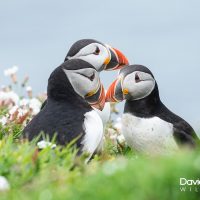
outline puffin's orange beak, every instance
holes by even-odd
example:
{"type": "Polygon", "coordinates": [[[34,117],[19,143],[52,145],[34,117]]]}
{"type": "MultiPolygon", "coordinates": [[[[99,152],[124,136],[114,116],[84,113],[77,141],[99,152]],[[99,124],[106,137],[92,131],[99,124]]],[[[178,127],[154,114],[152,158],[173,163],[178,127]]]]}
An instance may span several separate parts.
{"type": "Polygon", "coordinates": [[[106,102],[119,102],[124,100],[124,97],[121,84],[121,78],[116,79],[111,85],[110,85],[108,90],[106,94],[106,102]]]}
{"type": "Polygon", "coordinates": [[[104,64],[105,65],[104,70],[115,70],[120,69],[126,65],[130,64],[129,63],[128,60],[122,52],[117,49],[111,47],[107,45],[108,51],[109,49],[110,57],[105,59],[104,64]]]}
{"type": "Polygon", "coordinates": [[[91,106],[96,108],[102,111],[104,107],[105,103],[105,91],[103,86],[100,82],[100,85],[98,89],[94,91],[89,92],[85,97],[86,100],[91,106]]]}

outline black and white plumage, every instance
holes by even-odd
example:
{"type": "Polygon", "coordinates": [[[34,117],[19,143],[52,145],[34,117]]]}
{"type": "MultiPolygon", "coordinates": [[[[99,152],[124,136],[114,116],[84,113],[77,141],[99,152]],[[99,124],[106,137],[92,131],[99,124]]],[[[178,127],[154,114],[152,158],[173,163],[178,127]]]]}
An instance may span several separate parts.
{"type": "Polygon", "coordinates": [[[110,102],[106,102],[104,106],[103,110],[98,110],[100,109],[93,108],[98,114],[102,120],[102,122],[104,126],[105,129],[106,125],[110,118],[111,109],[110,104],[110,102]]]}
{"type": "MultiPolygon", "coordinates": [[[[69,50],[65,58],[65,62],[69,60],[78,59],[85,61],[89,63],[99,72],[103,70],[114,70],[119,69],[128,64],[128,61],[126,57],[119,50],[108,45],[93,39],[81,39],[74,43],[69,50]]],[[[110,107],[108,103],[107,103],[102,111],[98,110],[96,110],[102,119],[102,122],[105,124],[108,119],[110,115],[110,107]]],[[[46,100],[43,104],[41,110],[46,104],[46,100]]]]}
{"type": "MultiPolygon", "coordinates": [[[[89,63],[99,72],[103,70],[115,70],[119,69],[128,64],[128,60],[122,52],[115,48],[113,48],[109,45],[103,43],[93,39],[81,39],[83,40],[79,40],[73,44],[69,50],[65,59],[65,61],[75,59],[80,59],[85,61],[89,63]]],[[[109,119],[110,115],[110,104],[106,102],[104,109],[102,110],[97,109],[93,109],[98,113],[101,118],[104,125],[104,127],[106,123],[109,119]]]]}
{"type": "Polygon", "coordinates": [[[57,144],[65,145],[77,139],[76,146],[82,151],[89,153],[91,157],[96,151],[101,150],[103,138],[103,124],[101,119],[97,113],[92,109],[91,105],[97,107],[95,108],[103,109],[105,101],[105,96],[103,87],[100,81],[98,73],[93,66],[85,61],[78,59],[73,59],[63,63],[63,64],[55,69],[50,76],[48,82],[48,98],[45,106],[28,124],[23,131],[30,141],[43,131],[46,135],[47,133],[51,140],[55,134],[57,135],[56,140],[57,144]]]}
{"type": "Polygon", "coordinates": [[[167,154],[176,151],[180,145],[186,145],[194,147],[197,137],[192,127],[184,120],[170,111],[160,100],[158,87],[153,75],[149,69],[141,65],[131,65],[126,68],[122,69],[119,74],[117,80],[112,83],[107,93],[106,100],[112,102],[126,100],[124,111],[122,118],[122,132],[129,146],[139,151],[151,154],[167,154]]]}
{"type": "Polygon", "coordinates": [[[65,59],[65,61],[73,59],[80,59],[85,61],[91,64],[97,71],[108,70],[114,70],[119,69],[128,64],[128,61],[126,57],[117,49],[93,39],[81,39],[83,40],[79,40],[73,44],[69,50],[65,59]]]}

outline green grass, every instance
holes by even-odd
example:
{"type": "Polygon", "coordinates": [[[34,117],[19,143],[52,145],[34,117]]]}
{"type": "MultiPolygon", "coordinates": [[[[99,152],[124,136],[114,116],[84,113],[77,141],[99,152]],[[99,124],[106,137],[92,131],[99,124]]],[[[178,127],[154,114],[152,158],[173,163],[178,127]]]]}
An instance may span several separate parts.
{"type": "Polygon", "coordinates": [[[108,144],[102,156],[95,158],[90,164],[86,165],[79,159],[75,159],[75,151],[67,147],[62,149],[58,147],[54,150],[47,148],[39,152],[36,149],[34,143],[22,142],[14,140],[12,136],[6,137],[0,142],[0,174],[7,178],[11,186],[11,190],[0,193],[0,200],[9,199],[9,200],[16,199],[24,200],[31,199],[42,199],[46,200],[55,199],[144,199],[152,200],[159,199],[199,199],[200,187],[199,185],[199,192],[180,192],[179,180],[181,176],[190,179],[198,179],[200,176],[200,155],[199,150],[192,152],[186,151],[180,152],[170,157],[157,157],[151,158],[140,155],[135,155],[129,152],[123,153],[117,153],[114,146],[112,150],[111,144],[108,144]],[[72,170],[73,163],[78,163],[76,167],[72,170]]]}
{"type": "MultiPolygon", "coordinates": [[[[147,157],[143,155],[138,155],[127,148],[123,148],[115,145],[107,138],[104,152],[100,157],[96,156],[88,165],[84,164],[83,158],[76,158],[76,149],[72,149],[70,146],[63,148],[58,146],[54,149],[48,148],[38,151],[34,142],[21,141],[19,138],[23,126],[12,122],[5,126],[0,126],[0,175],[6,177],[10,185],[10,190],[2,192],[0,192],[0,200],[26,200],[33,199],[31,200],[71,199],[76,200],[85,199],[89,200],[100,199],[104,200],[107,199],[132,199],[145,199],[149,200],[166,199],[179,199],[186,200],[199,199],[200,191],[200,186],[196,186],[199,192],[194,192],[194,186],[192,186],[192,191],[181,192],[179,182],[182,177],[188,179],[196,179],[200,178],[200,148],[193,151],[183,150],[171,156],[165,157],[147,157]]],[[[4,114],[8,111],[3,110],[0,115],[4,114]]]]}

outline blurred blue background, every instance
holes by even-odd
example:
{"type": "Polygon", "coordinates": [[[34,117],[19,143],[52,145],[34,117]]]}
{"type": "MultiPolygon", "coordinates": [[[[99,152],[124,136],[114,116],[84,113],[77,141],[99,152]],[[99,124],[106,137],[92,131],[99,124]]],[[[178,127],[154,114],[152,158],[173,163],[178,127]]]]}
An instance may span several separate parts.
{"type": "MultiPolygon", "coordinates": [[[[200,0],[170,0],[166,1],[152,0],[126,0],[122,1],[110,0],[103,0],[99,1],[89,0],[58,1],[46,0],[41,1],[37,0],[34,1],[22,0],[15,1],[11,0],[0,1],[0,84],[4,84],[8,82],[8,78],[4,77],[3,70],[14,65],[19,65],[19,76],[22,77],[26,75],[30,75],[30,83],[35,93],[46,91],[47,80],[52,70],[60,64],[61,64],[70,46],[76,41],[83,38],[93,38],[116,47],[126,54],[132,64],[142,64],[150,68],[156,77],[159,86],[161,98],[170,109],[190,122],[193,126],[197,127],[200,122],[200,16],[200,0]]],[[[106,87],[112,82],[116,75],[116,72],[106,72],[100,75],[106,87]]]]}

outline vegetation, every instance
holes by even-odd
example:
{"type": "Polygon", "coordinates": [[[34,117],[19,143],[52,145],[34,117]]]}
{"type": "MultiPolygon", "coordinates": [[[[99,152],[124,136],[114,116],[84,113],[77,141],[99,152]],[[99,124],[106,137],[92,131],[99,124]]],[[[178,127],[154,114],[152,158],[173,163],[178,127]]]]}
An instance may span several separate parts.
{"type": "MultiPolygon", "coordinates": [[[[149,157],[135,153],[128,148],[123,144],[118,144],[115,137],[116,131],[109,125],[106,130],[106,136],[104,152],[100,156],[96,156],[88,165],[84,164],[83,157],[76,158],[76,150],[70,146],[63,148],[58,146],[51,150],[51,146],[39,151],[36,144],[37,141],[30,142],[20,139],[21,130],[28,121],[33,115],[33,109],[30,105],[30,101],[26,105],[22,104],[13,111],[11,111],[15,105],[12,101],[2,101],[0,100],[0,175],[7,180],[9,187],[2,189],[2,184],[0,179],[0,200],[6,199],[10,200],[15,199],[25,200],[32,199],[48,200],[55,199],[88,199],[100,199],[104,200],[121,199],[145,199],[149,200],[164,199],[191,199],[199,199],[200,185],[187,185],[180,186],[180,178],[196,180],[200,178],[200,149],[193,151],[183,150],[171,156],[159,157],[149,157]]],[[[10,92],[5,87],[2,91],[6,92],[10,92]]],[[[29,100],[34,97],[29,93],[29,100]]],[[[20,97],[21,100],[25,97],[20,97]]]]}
{"type": "Polygon", "coordinates": [[[199,186],[191,186],[193,191],[189,191],[190,187],[188,185],[185,193],[180,191],[180,178],[193,179],[195,180],[199,178],[200,170],[200,157],[199,150],[192,152],[186,151],[180,152],[170,157],[146,157],[142,155],[135,155],[127,151],[125,155],[119,154],[116,155],[116,151],[109,148],[109,150],[106,148],[103,154],[99,157],[97,157],[87,165],[80,159],[75,159],[75,151],[68,147],[64,148],[57,147],[54,149],[48,148],[38,151],[34,143],[15,141],[11,135],[1,140],[0,147],[0,174],[6,178],[10,184],[10,189],[0,193],[0,199],[18,199],[22,200],[33,199],[93,199],[170,199],[198,199],[199,193],[195,191],[200,190],[199,186]],[[77,166],[73,167],[75,162],[77,166]]]}

